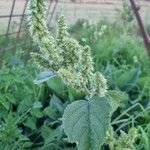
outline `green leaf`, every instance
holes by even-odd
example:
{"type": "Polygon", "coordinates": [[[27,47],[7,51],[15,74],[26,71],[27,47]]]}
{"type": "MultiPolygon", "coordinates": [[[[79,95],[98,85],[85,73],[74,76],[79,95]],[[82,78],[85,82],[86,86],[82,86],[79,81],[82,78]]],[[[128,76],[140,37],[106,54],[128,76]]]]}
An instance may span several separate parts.
{"type": "Polygon", "coordinates": [[[135,84],[138,79],[141,72],[141,71],[140,67],[136,68],[135,68],[123,73],[121,73],[123,74],[119,76],[116,82],[118,87],[122,90],[130,90],[135,84]]]}
{"type": "Polygon", "coordinates": [[[52,129],[45,124],[44,124],[41,129],[41,134],[44,139],[50,138],[48,137],[52,134],[53,130],[54,129],[52,129]]]}
{"type": "Polygon", "coordinates": [[[74,102],[67,106],[65,110],[62,118],[64,130],[69,139],[70,142],[76,142],[77,146],[79,150],[100,150],[101,145],[103,144],[106,136],[106,132],[108,129],[110,121],[111,108],[106,98],[94,97],[89,100],[81,100],[74,102]]]}
{"type": "Polygon", "coordinates": [[[53,108],[56,108],[58,111],[63,113],[64,110],[62,101],[57,97],[58,96],[53,95],[50,102],[50,106],[53,108]]]}
{"type": "Polygon", "coordinates": [[[9,110],[10,104],[7,100],[5,96],[4,95],[0,95],[0,104],[7,110],[9,110]]]}
{"type": "Polygon", "coordinates": [[[43,112],[44,114],[45,115],[46,115],[55,120],[56,119],[58,118],[58,113],[55,112],[57,112],[56,109],[57,108],[51,108],[53,107],[49,106],[45,108],[43,112]]]}
{"type": "Polygon", "coordinates": [[[57,77],[57,73],[52,71],[44,71],[40,73],[34,81],[35,84],[40,84],[49,80],[55,77],[56,75],[57,77]]]}
{"type": "Polygon", "coordinates": [[[150,148],[150,140],[148,136],[148,134],[140,125],[139,127],[141,134],[141,136],[140,134],[144,147],[145,150],[149,150],[150,148]]]}
{"type": "Polygon", "coordinates": [[[107,93],[107,95],[106,95],[112,108],[112,112],[116,111],[117,108],[123,106],[123,101],[128,99],[128,97],[127,93],[119,91],[111,90],[110,89],[107,93]]]}
{"type": "Polygon", "coordinates": [[[39,109],[43,107],[40,101],[35,101],[33,104],[33,108],[35,109],[39,109]]]}
{"type": "Polygon", "coordinates": [[[5,106],[5,109],[9,110],[10,105],[11,103],[15,104],[16,102],[16,100],[13,95],[8,93],[3,93],[5,94],[0,94],[0,103],[4,108],[5,106]]]}
{"type": "Polygon", "coordinates": [[[56,143],[57,143],[58,145],[59,141],[60,143],[64,134],[62,131],[60,126],[55,129],[51,129],[47,126],[44,125],[45,127],[42,126],[41,133],[42,137],[43,137],[45,142],[42,148],[40,149],[45,150],[53,150],[57,148],[55,148],[50,147],[56,143]]]}
{"type": "Polygon", "coordinates": [[[66,85],[65,85],[61,79],[62,78],[56,77],[54,77],[54,78],[48,81],[47,84],[48,86],[52,91],[56,93],[56,95],[59,95],[61,97],[65,97],[68,95],[66,93],[67,89],[66,85]]]}
{"type": "Polygon", "coordinates": [[[25,126],[30,128],[34,130],[36,130],[36,118],[30,117],[29,116],[24,124],[25,126]]]}
{"type": "Polygon", "coordinates": [[[148,84],[146,85],[150,84],[150,77],[149,76],[145,76],[143,77],[142,77],[138,80],[137,85],[138,83],[139,87],[143,89],[146,84],[148,84]]]}
{"type": "Polygon", "coordinates": [[[5,96],[11,103],[16,104],[16,100],[12,94],[6,93],[5,96]]]}
{"type": "Polygon", "coordinates": [[[81,98],[85,97],[84,93],[78,90],[71,87],[68,87],[68,92],[69,100],[72,102],[78,99],[83,99],[81,98]]]}
{"type": "Polygon", "coordinates": [[[42,118],[44,114],[43,113],[40,109],[32,109],[31,114],[37,118],[42,118]]]}

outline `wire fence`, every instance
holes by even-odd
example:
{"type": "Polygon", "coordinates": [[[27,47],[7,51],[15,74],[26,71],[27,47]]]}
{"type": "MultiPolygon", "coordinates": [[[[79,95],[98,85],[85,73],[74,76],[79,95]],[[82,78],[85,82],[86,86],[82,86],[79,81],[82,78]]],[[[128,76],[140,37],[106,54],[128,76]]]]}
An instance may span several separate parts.
{"type": "MultiPolygon", "coordinates": [[[[26,47],[27,44],[29,48],[32,48],[32,40],[29,38],[26,26],[25,17],[26,19],[26,14],[25,12],[28,1],[29,0],[0,0],[0,52],[1,52],[12,49],[16,49],[18,47],[26,47]],[[4,2],[6,6],[4,8],[4,2]]],[[[47,22],[49,26],[51,25],[53,21],[57,16],[61,11],[66,12],[67,9],[69,23],[70,22],[74,22],[82,16],[84,18],[99,18],[98,16],[103,15],[101,14],[106,15],[112,18],[115,16],[115,9],[117,8],[121,8],[122,6],[122,1],[120,0],[47,0],[47,7],[48,5],[47,14],[47,22]],[[81,13],[84,11],[86,13],[81,13]]],[[[142,7],[149,10],[150,6],[150,2],[146,1],[144,2],[146,3],[141,3],[142,7]]]]}
{"type": "MultiPolygon", "coordinates": [[[[2,21],[4,25],[1,27],[0,27],[2,31],[0,33],[0,52],[7,51],[5,50],[15,49],[18,47],[24,47],[27,45],[29,45],[30,49],[32,46],[32,40],[29,38],[25,23],[26,17],[27,16],[25,12],[27,6],[28,0],[22,0],[20,1],[21,5],[22,12],[20,14],[16,14],[15,11],[16,8],[14,7],[18,4],[16,3],[20,0],[11,0],[7,2],[4,3],[10,3],[11,5],[10,13],[6,15],[7,14],[0,14],[0,22],[2,18],[4,20],[2,21]],[[15,21],[15,19],[20,23],[15,24],[16,22],[12,20],[14,19],[15,21]],[[12,31],[15,30],[17,31],[12,31]]],[[[54,13],[58,3],[58,0],[49,0],[48,2],[48,6],[47,15],[48,25],[50,25],[54,13]],[[53,3],[53,5],[55,6],[51,7],[53,3]]],[[[3,3],[3,1],[0,1],[0,3],[3,3]]],[[[8,9],[10,8],[5,8],[8,9]]]]}

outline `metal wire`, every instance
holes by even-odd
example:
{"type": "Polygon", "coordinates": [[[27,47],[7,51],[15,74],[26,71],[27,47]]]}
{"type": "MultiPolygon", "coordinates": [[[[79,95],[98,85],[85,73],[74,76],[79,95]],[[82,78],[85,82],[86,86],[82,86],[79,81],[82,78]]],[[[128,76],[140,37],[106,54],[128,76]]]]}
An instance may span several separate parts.
{"type": "MultiPolygon", "coordinates": [[[[16,14],[14,13],[16,2],[20,0],[12,0],[12,2],[10,12],[8,15],[2,14],[0,14],[0,20],[3,19],[8,19],[8,23],[6,27],[7,28],[5,33],[1,33],[0,35],[0,39],[3,39],[4,43],[1,45],[0,46],[0,52],[4,52],[4,51],[16,49],[18,47],[22,46],[26,46],[26,44],[30,45],[31,50],[33,45],[34,47],[34,44],[32,44],[32,39],[31,41],[28,37],[28,33],[25,27],[23,27],[23,21],[27,14],[25,14],[25,11],[27,6],[28,0],[22,0],[25,2],[23,8],[22,14],[16,14]],[[19,26],[17,31],[13,31],[13,33],[10,29],[12,25],[12,22],[13,18],[20,18],[20,23],[17,25],[19,26]],[[15,43],[14,41],[13,46],[10,44],[9,43],[9,38],[11,38],[13,36],[15,43]],[[24,32],[25,33],[23,39],[23,43],[20,44],[20,40],[22,40],[22,36],[24,32]]],[[[49,4],[46,17],[50,16],[48,23],[48,25],[50,24],[52,19],[55,12],[55,10],[57,6],[58,0],[49,0],[49,4]],[[56,3],[54,5],[54,7],[52,7],[52,3],[56,3]]],[[[8,7],[7,9],[9,9],[8,7]]]]}
{"type": "Polygon", "coordinates": [[[16,0],[13,0],[12,6],[11,10],[8,24],[7,28],[6,37],[6,42],[8,42],[8,36],[10,28],[11,22],[12,17],[14,8],[15,6],[16,0]]]}

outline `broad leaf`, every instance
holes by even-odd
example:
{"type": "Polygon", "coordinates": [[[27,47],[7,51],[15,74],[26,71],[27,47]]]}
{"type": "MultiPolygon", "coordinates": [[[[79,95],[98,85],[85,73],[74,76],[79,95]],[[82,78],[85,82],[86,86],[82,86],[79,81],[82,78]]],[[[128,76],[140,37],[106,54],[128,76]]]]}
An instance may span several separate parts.
{"type": "Polygon", "coordinates": [[[127,93],[119,91],[111,90],[110,89],[107,93],[107,95],[106,95],[108,99],[112,109],[112,112],[117,111],[115,110],[119,107],[122,107],[123,105],[123,101],[128,99],[128,97],[127,93]]]}
{"type": "Polygon", "coordinates": [[[134,85],[135,87],[135,84],[138,79],[141,72],[140,66],[139,68],[135,68],[128,71],[129,72],[125,72],[120,76],[118,77],[117,82],[116,82],[118,87],[122,90],[128,90],[129,91],[134,85]]]}
{"type": "Polygon", "coordinates": [[[52,71],[44,71],[40,73],[34,81],[35,84],[40,84],[49,80],[55,77],[56,75],[57,77],[57,73],[52,71]]]}
{"type": "Polygon", "coordinates": [[[63,113],[64,108],[63,105],[62,101],[57,97],[58,96],[53,95],[50,101],[50,105],[52,108],[56,108],[59,112],[63,113]]]}
{"type": "Polygon", "coordinates": [[[25,123],[24,124],[25,126],[32,129],[32,130],[36,130],[37,128],[36,127],[37,119],[33,117],[28,117],[25,123]]]}
{"type": "Polygon", "coordinates": [[[35,109],[39,109],[43,107],[41,102],[39,101],[35,101],[33,104],[33,108],[35,109]]]}
{"type": "Polygon", "coordinates": [[[55,95],[59,95],[61,97],[66,98],[67,97],[66,90],[67,92],[67,87],[63,82],[61,79],[62,78],[56,77],[54,77],[54,78],[48,81],[47,84],[50,89],[55,93],[57,94],[55,95]]]}
{"type": "Polygon", "coordinates": [[[74,142],[76,143],[79,150],[100,150],[101,146],[104,142],[106,136],[106,132],[109,126],[110,120],[111,108],[106,98],[94,97],[89,100],[81,100],[74,102],[67,106],[65,110],[62,118],[64,130],[69,139],[70,142],[74,142]]]}

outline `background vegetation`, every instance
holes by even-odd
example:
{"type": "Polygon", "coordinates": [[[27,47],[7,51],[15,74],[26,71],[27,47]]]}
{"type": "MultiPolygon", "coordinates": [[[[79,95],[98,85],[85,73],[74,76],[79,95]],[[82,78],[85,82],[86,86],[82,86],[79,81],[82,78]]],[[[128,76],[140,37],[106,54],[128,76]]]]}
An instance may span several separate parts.
{"type": "MultiPolygon", "coordinates": [[[[29,149],[52,150],[76,150],[76,145],[69,143],[63,131],[61,124],[61,120],[62,114],[66,106],[71,102],[82,98],[83,94],[75,91],[75,90],[65,86],[59,79],[55,78],[41,85],[36,85],[32,82],[38,73],[37,66],[33,64],[31,59],[29,59],[30,48],[26,51],[20,48],[17,48],[15,53],[10,51],[3,53],[3,60],[1,64],[0,77],[0,146],[0,150],[25,150],[29,149]]],[[[116,23],[110,23],[106,20],[102,20],[96,24],[92,24],[87,20],[80,20],[68,30],[83,45],[87,44],[91,46],[94,58],[96,70],[102,72],[106,77],[108,81],[109,89],[121,90],[124,94],[124,97],[114,97],[119,108],[115,112],[112,117],[112,123],[115,133],[114,138],[117,139],[121,130],[127,134],[125,138],[128,140],[130,129],[134,127],[139,131],[133,147],[138,150],[150,150],[150,63],[136,24],[133,18],[124,16],[124,12],[119,12],[120,18],[116,23]]],[[[108,148],[107,144],[101,149],[106,149],[108,148]]]]}

